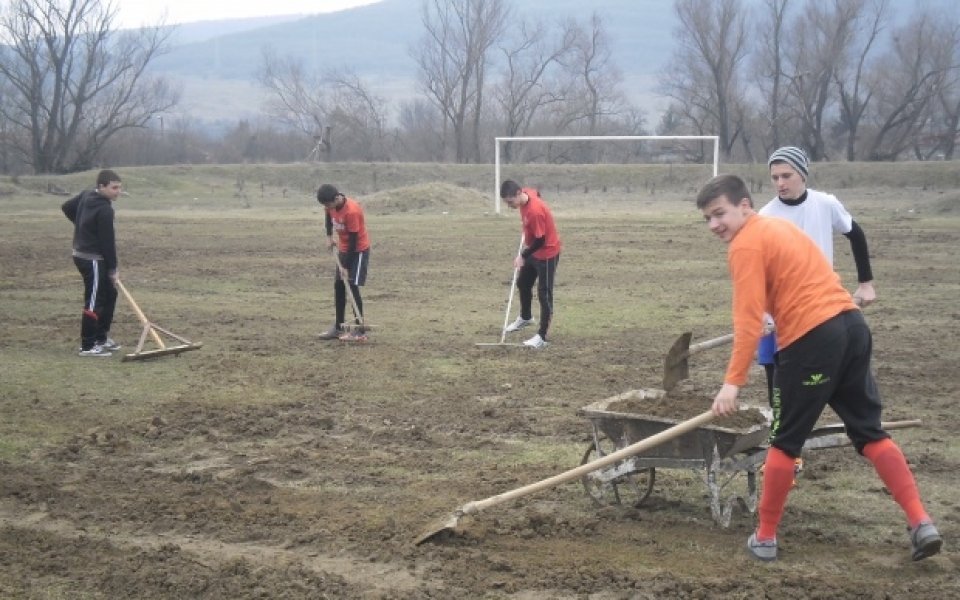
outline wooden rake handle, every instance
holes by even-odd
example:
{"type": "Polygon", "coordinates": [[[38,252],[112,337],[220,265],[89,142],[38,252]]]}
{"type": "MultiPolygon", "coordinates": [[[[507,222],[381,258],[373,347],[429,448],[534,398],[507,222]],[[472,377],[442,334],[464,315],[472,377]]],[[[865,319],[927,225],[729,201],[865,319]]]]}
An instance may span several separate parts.
{"type": "Polygon", "coordinates": [[[364,324],[364,319],[359,309],[348,280],[343,278],[343,274],[344,268],[339,258],[338,250],[332,247],[331,252],[338,269],[338,274],[343,280],[346,290],[346,295],[349,301],[355,317],[362,327],[364,324]]]}
{"type": "Polygon", "coordinates": [[[122,283],[118,277],[115,281],[116,288],[117,287],[129,303],[137,316],[141,322],[149,331],[153,340],[162,348],[166,347],[154,329],[153,326],[139,307],[131,295],[122,283]]]}
{"type": "Polygon", "coordinates": [[[502,503],[546,489],[581,477],[589,473],[650,449],[695,429],[711,421],[715,416],[710,410],[690,419],[591,462],[543,480],[481,500],[467,503],[458,512],[463,515],[469,515],[502,503]]]}

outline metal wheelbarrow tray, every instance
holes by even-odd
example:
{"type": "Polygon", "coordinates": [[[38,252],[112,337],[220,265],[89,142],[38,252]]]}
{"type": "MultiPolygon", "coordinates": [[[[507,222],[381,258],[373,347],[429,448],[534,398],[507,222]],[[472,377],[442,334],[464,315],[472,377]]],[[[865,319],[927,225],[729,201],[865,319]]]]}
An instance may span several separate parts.
{"type": "MultiPolygon", "coordinates": [[[[761,423],[744,430],[709,424],[695,429],[642,453],[619,462],[612,466],[584,475],[582,482],[589,496],[599,505],[628,504],[639,506],[648,498],[654,487],[657,468],[684,468],[693,470],[699,474],[709,490],[712,516],[722,527],[729,524],[735,502],[751,512],[755,510],[757,497],[756,472],[765,457],[764,445],[769,435],[769,425],[761,423]],[[737,494],[723,500],[724,489],[745,475],[747,486],[746,497],[737,494]]],[[[586,449],[582,462],[586,463],[674,426],[679,421],[658,416],[609,410],[609,405],[626,400],[659,400],[667,394],[663,390],[648,389],[631,391],[584,406],[578,413],[590,420],[593,430],[593,443],[586,449]]]]}

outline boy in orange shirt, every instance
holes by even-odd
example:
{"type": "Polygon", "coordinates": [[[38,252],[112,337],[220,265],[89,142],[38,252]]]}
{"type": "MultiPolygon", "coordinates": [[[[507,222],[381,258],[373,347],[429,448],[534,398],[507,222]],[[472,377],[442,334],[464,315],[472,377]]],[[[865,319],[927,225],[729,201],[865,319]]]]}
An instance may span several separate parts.
{"type": "Polygon", "coordinates": [[[822,252],[805,232],[786,220],[756,215],[746,183],[734,175],[719,175],[702,187],[696,201],[712,232],[728,245],[728,263],[733,285],[734,344],[723,385],[713,401],[712,411],[719,416],[735,413],[739,388],[744,385],[757,343],[762,334],[764,313],[770,314],[778,326],[778,349],[774,393],[780,395],[771,428],[770,447],[766,456],[757,530],[747,539],[748,551],[757,559],[769,561],[777,559],[777,530],[794,477],[794,461],[826,405],[830,405],[842,420],[856,451],[870,460],[884,484],[908,518],[913,560],[919,560],[939,553],[943,539],[924,508],[914,477],[901,451],[881,427],[881,400],[870,368],[872,336],[862,314],[822,252]]]}
{"type": "Polygon", "coordinates": [[[319,335],[322,340],[340,339],[347,341],[361,341],[365,339],[365,332],[345,331],[342,326],[345,321],[346,301],[346,281],[354,298],[359,318],[363,316],[363,304],[359,287],[365,284],[370,252],[370,243],[362,207],[354,200],[343,195],[332,184],[322,184],[318,190],[317,199],[325,208],[325,226],[328,248],[332,251],[337,249],[340,266],[335,275],[335,323],[329,330],[319,335]],[[332,235],[337,232],[337,239],[332,235]]]}

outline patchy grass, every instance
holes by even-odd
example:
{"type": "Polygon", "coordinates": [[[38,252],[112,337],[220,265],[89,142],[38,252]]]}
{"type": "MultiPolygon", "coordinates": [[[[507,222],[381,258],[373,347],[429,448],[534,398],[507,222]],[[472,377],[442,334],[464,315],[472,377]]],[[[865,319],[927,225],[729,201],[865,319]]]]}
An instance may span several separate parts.
{"type": "MultiPolygon", "coordinates": [[[[142,363],[77,358],[80,280],[69,258],[71,229],[58,209],[65,197],[92,181],[91,173],[0,182],[0,298],[5,318],[0,385],[0,556],[0,595],[7,597],[199,597],[475,598],[689,597],[740,598],[781,590],[789,597],[956,596],[957,466],[960,449],[953,432],[958,346],[958,315],[960,218],[955,209],[956,165],[816,165],[817,184],[845,201],[868,234],[881,302],[865,311],[874,330],[877,366],[888,418],[923,418],[924,427],[895,432],[948,542],[944,555],[917,566],[909,562],[902,518],[868,465],[849,448],[813,453],[784,520],[784,562],[760,570],[739,551],[755,517],[737,511],[729,529],[717,528],[710,515],[701,472],[658,468],[655,491],[644,507],[594,506],[575,482],[469,518],[458,535],[435,546],[411,547],[422,526],[468,501],[513,489],[577,466],[592,434],[578,408],[625,390],[660,385],[663,355],[684,330],[698,341],[728,333],[730,292],[723,247],[710,237],[690,199],[703,167],[511,167],[509,174],[543,187],[565,242],[557,279],[553,344],[542,352],[474,345],[500,339],[520,228],[516,212],[493,215],[492,168],[466,165],[238,165],[130,169],[122,172],[128,193],[116,205],[122,280],[155,323],[205,345],[198,351],[142,363]],[[315,336],[332,323],[332,262],[323,249],[323,219],[312,193],[325,180],[367,204],[372,243],[370,280],[363,291],[368,320],[377,327],[363,346],[321,342],[315,336]]],[[[691,386],[703,391],[718,387],[727,358],[724,349],[691,358],[691,386]]],[[[114,333],[129,352],[142,327],[121,299],[114,333]]],[[[853,285],[853,260],[841,239],[836,261],[843,280],[853,285]]],[[[744,395],[762,402],[762,375],[756,372],[744,395]]],[[[757,188],[766,189],[762,166],[743,169],[757,188]]]]}

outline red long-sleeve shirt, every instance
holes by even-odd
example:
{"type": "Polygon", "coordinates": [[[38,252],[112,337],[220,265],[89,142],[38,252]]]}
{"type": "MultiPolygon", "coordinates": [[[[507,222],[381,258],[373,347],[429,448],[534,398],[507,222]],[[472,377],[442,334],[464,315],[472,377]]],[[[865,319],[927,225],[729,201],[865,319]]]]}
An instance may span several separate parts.
{"type": "Polygon", "coordinates": [[[537,191],[532,188],[521,188],[529,200],[519,208],[522,221],[522,228],[525,242],[528,246],[536,239],[544,237],[544,244],[531,255],[535,258],[543,261],[556,256],[561,252],[561,243],[552,213],[547,205],[540,197],[537,191]]]}

